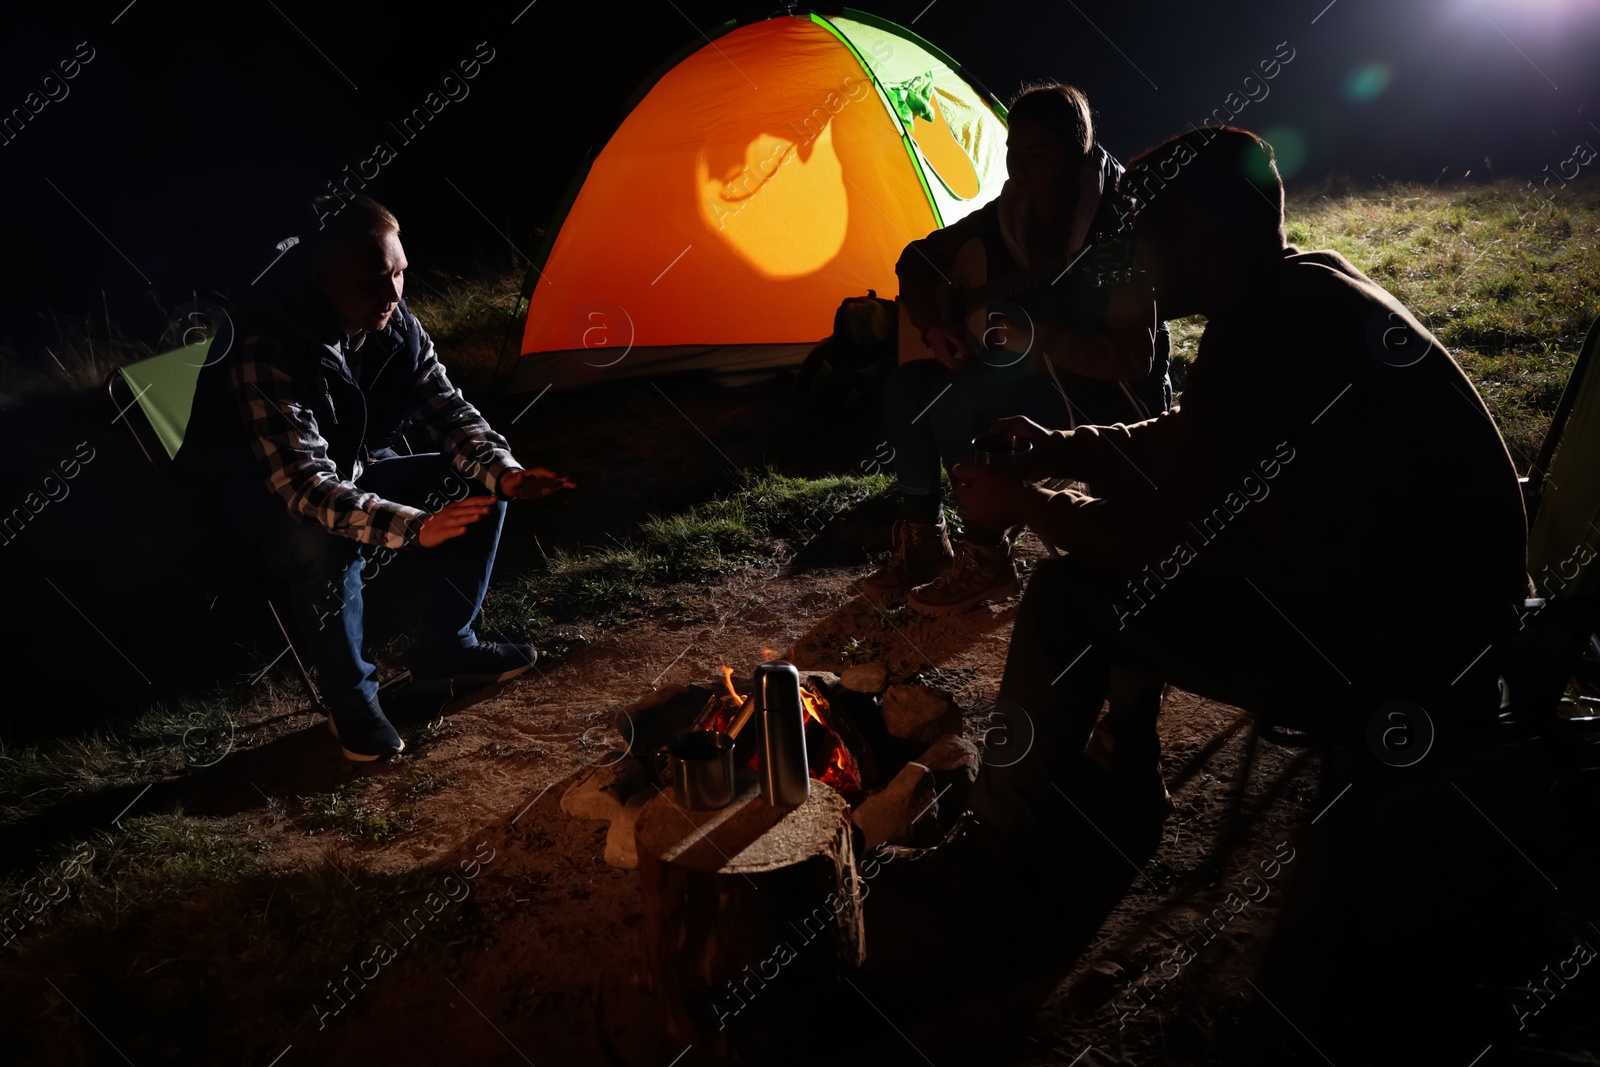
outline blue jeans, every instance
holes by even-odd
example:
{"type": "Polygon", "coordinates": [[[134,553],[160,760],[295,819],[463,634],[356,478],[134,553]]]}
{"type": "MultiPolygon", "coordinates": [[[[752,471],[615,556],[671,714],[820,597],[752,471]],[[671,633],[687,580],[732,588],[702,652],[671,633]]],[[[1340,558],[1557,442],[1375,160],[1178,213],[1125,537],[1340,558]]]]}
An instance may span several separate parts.
{"type": "MultiPolygon", "coordinates": [[[[394,551],[365,545],[278,512],[265,524],[261,545],[268,565],[289,584],[297,631],[310,664],[316,669],[324,700],[331,707],[345,707],[377,698],[376,670],[363,651],[364,624],[363,571],[369,562],[380,568],[394,556],[394,551]]],[[[505,512],[505,502],[498,502],[463,534],[427,550],[428,573],[423,615],[412,650],[429,655],[472,646],[476,640],[472,628],[488,586],[505,512]]],[[[420,508],[431,495],[452,502],[482,489],[455,471],[445,455],[433,453],[383,459],[369,465],[356,485],[389,500],[420,508]]]]}

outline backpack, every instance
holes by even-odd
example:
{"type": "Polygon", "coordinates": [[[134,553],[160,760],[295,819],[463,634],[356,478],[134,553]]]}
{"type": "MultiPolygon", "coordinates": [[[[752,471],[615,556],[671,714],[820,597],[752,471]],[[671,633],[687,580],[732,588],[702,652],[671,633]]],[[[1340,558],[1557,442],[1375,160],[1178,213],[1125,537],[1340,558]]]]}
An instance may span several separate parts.
{"type": "Polygon", "coordinates": [[[797,382],[801,396],[822,417],[835,422],[849,421],[879,395],[883,376],[898,363],[897,340],[898,309],[896,301],[878,297],[873,289],[864,297],[845,298],[835,313],[832,335],[811,349],[801,367],[797,382]]]}

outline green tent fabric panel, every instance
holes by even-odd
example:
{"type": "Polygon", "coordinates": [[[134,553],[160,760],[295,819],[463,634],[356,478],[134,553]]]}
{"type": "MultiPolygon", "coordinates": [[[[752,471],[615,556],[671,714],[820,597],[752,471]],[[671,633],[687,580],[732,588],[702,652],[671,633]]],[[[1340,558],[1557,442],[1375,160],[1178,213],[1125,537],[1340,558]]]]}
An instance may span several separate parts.
{"type": "Polygon", "coordinates": [[[205,362],[211,339],[207,339],[122,367],[119,371],[170,457],[175,457],[182,443],[200,371],[205,362]]]}
{"type": "MultiPolygon", "coordinates": [[[[1577,365],[1587,365],[1548,474],[1529,537],[1528,568],[1540,595],[1562,600],[1595,596],[1600,590],[1600,351],[1600,320],[1590,329],[1577,365]]],[[[1567,649],[1587,637],[1566,626],[1542,639],[1547,628],[1530,625],[1520,635],[1524,650],[1538,665],[1539,674],[1558,670],[1567,649]]]]}
{"type": "MultiPolygon", "coordinates": [[[[1568,583],[1559,591],[1560,596],[1591,595],[1600,590],[1600,565],[1591,566],[1581,561],[1590,556],[1600,557],[1600,355],[1592,354],[1546,478],[1543,496],[1529,537],[1529,571],[1542,592],[1550,588],[1553,579],[1568,583]]],[[[1600,324],[1590,331],[1586,348],[1600,342],[1600,324]]]]}
{"type": "Polygon", "coordinates": [[[912,141],[937,213],[945,225],[959,220],[998,195],[1005,181],[1005,126],[1000,113],[954,69],[946,57],[908,31],[847,16],[827,18],[829,26],[845,37],[874,78],[886,107],[897,116],[909,140],[911,128],[928,129],[923,120],[935,109],[952,138],[972,164],[978,187],[977,195],[962,197],[951,186],[961,184],[940,174],[940,166],[912,141]]]}
{"type": "Polygon", "coordinates": [[[928,171],[907,129],[907,119],[900,116],[906,109],[901,93],[901,102],[897,103],[895,89],[879,82],[870,65],[853,43],[832,20],[813,12],[809,18],[833,34],[855,59],[873,85],[881,104],[885,107],[900,135],[900,140],[933,214],[936,227],[943,227],[946,223],[928,179],[928,171]]]}

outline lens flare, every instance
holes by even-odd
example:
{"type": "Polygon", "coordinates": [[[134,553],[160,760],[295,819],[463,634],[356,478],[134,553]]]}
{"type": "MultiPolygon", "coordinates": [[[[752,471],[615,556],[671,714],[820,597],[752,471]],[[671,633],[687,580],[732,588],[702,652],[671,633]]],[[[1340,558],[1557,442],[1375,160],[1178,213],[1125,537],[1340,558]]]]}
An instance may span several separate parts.
{"type": "Polygon", "coordinates": [[[1352,68],[1343,79],[1343,94],[1347,100],[1357,103],[1364,103],[1374,100],[1384,92],[1390,82],[1390,71],[1386,64],[1379,63],[1371,63],[1352,68]]]}
{"type": "Polygon", "coordinates": [[[1283,126],[1271,128],[1261,132],[1260,136],[1272,146],[1278,170],[1281,178],[1286,182],[1304,166],[1307,153],[1307,146],[1304,137],[1292,127],[1283,126]]]}

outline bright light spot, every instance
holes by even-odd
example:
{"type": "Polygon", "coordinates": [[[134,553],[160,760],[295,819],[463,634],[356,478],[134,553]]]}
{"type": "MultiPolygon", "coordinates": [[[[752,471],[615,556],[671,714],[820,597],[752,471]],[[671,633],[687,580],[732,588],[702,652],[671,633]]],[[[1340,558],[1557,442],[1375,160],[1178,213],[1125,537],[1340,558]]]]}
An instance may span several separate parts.
{"type": "Polygon", "coordinates": [[[1595,0],[1458,0],[1452,11],[1456,17],[1482,24],[1486,20],[1502,33],[1514,35],[1524,32],[1546,37],[1573,30],[1586,23],[1592,25],[1598,9],[1595,0]]]}
{"type": "Polygon", "coordinates": [[[1259,135],[1273,147],[1277,167],[1281,178],[1287,181],[1304,166],[1307,153],[1306,141],[1297,131],[1290,127],[1275,127],[1264,131],[1259,135]]]}
{"type": "Polygon", "coordinates": [[[1343,91],[1346,98],[1353,102],[1362,103],[1370,101],[1381,95],[1388,85],[1390,80],[1389,68],[1383,63],[1371,63],[1354,68],[1348,72],[1343,82],[1343,91]]]}

